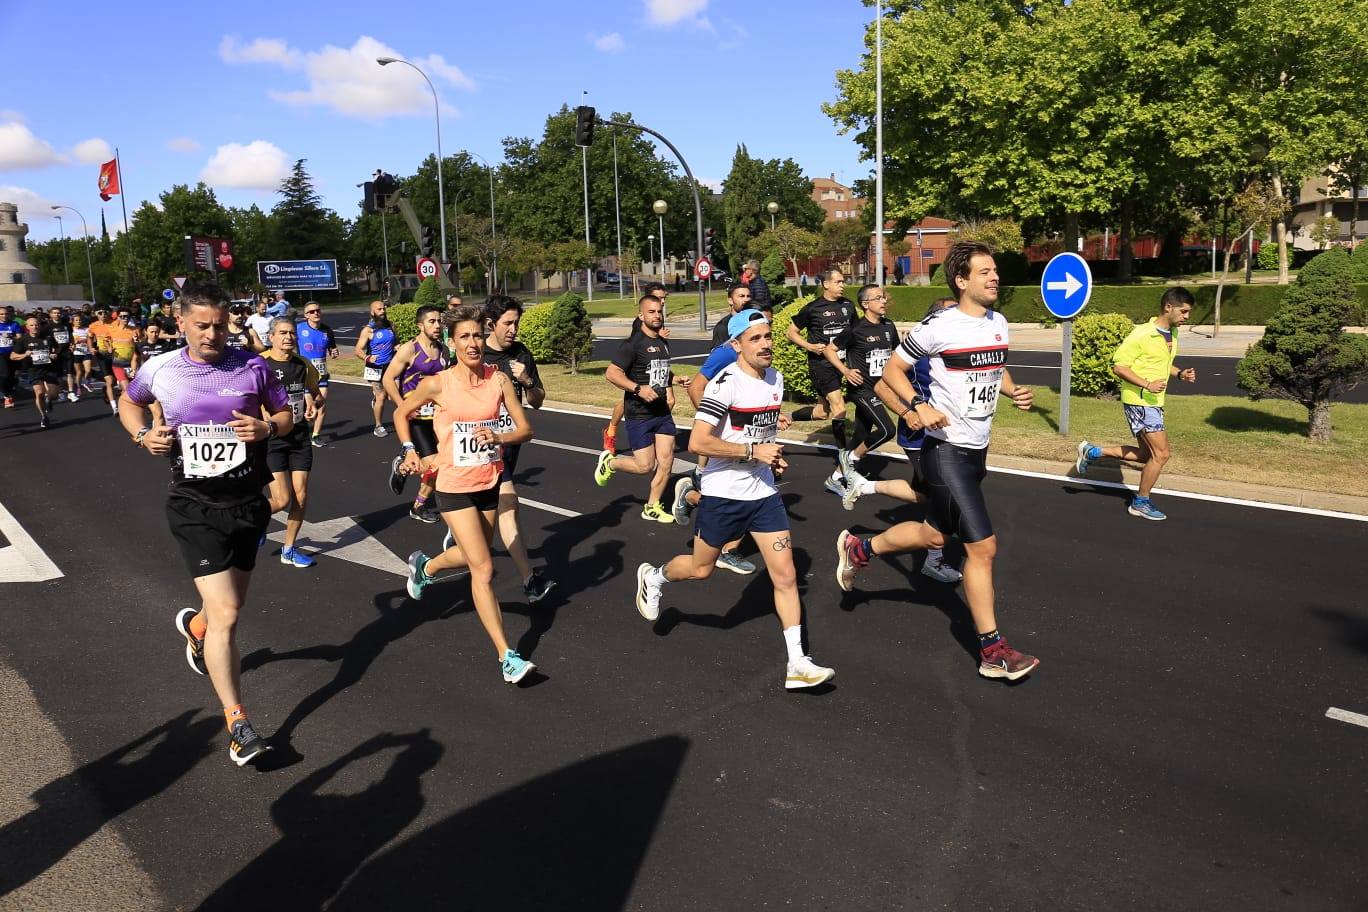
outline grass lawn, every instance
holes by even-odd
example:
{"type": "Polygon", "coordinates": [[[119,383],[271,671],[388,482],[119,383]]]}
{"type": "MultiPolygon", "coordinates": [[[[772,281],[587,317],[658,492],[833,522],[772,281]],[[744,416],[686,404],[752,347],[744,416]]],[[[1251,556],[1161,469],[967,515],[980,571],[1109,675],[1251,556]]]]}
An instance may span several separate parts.
{"type": "MultiPolygon", "coordinates": [[[[1297,405],[1278,401],[1255,402],[1234,397],[1176,396],[1169,398],[1165,414],[1175,455],[1166,468],[1167,473],[1362,496],[1366,491],[1364,454],[1368,452],[1368,404],[1340,404],[1333,407],[1334,439],[1329,445],[1316,444],[1306,437],[1306,411],[1297,405]]],[[[1059,395],[1037,387],[1035,408],[1027,414],[1001,401],[993,427],[992,453],[1070,462],[1075,458],[1077,441],[1085,437],[1099,443],[1132,443],[1119,402],[1073,397],[1071,404],[1070,437],[1058,435],[1059,395]]],[[[576,376],[557,365],[540,366],[550,399],[563,403],[611,408],[622,396],[602,378],[608,362],[588,362],[576,376]]],[[[797,438],[810,435],[828,442],[829,422],[797,421],[788,434],[797,438]]],[[[686,420],[692,416],[682,389],[677,391],[676,415],[686,420]]],[[[675,372],[692,377],[698,365],[680,363],[675,372]]],[[[800,405],[786,402],[785,411],[790,413],[800,405]]]]}

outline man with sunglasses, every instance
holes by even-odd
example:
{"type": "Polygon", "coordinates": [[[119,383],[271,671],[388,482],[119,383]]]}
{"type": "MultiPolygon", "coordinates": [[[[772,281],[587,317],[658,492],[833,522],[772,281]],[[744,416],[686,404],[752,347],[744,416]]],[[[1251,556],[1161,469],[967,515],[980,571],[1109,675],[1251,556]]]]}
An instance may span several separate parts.
{"type": "Polygon", "coordinates": [[[325,446],[320,434],[325,416],[330,376],[327,363],[329,359],[337,359],[339,355],[332,331],[321,319],[321,306],[315,301],[309,301],[304,304],[303,320],[296,324],[296,349],[299,355],[308,360],[318,373],[318,394],[315,398],[315,408],[310,431],[310,444],[317,449],[325,446]]]}

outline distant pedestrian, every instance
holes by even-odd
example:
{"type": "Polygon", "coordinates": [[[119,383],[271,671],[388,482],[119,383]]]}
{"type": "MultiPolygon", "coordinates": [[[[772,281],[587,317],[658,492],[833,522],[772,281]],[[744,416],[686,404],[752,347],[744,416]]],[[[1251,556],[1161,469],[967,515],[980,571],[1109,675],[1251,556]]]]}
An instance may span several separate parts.
{"type": "Polygon", "coordinates": [[[750,297],[754,307],[764,310],[771,308],[771,293],[768,283],[760,274],[760,263],[754,259],[749,259],[743,266],[740,278],[740,282],[748,287],[751,293],[750,297]]]}

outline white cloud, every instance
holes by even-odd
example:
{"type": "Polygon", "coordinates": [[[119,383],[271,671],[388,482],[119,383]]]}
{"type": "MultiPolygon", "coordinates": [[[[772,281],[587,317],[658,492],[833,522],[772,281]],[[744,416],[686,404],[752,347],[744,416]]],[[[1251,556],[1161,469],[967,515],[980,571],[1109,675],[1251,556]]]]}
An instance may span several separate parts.
{"type": "MultiPolygon", "coordinates": [[[[326,107],[344,115],[373,120],[395,115],[423,115],[431,110],[432,96],[422,76],[410,67],[401,65],[381,66],[375,61],[380,57],[406,58],[394,49],[371,37],[362,35],[349,49],[328,45],[317,51],[297,51],[274,39],[258,39],[245,46],[230,35],[220,45],[220,56],[229,63],[269,63],[291,70],[302,69],[308,83],[307,88],[269,91],[270,98],[288,105],[326,107]]],[[[411,60],[439,87],[444,85],[465,91],[475,91],[476,83],[458,67],[437,54],[411,60]]],[[[457,112],[443,105],[447,113],[457,112]]]]}
{"type": "Polygon", "coordinates": [[[24,115],[20,112],[16,110],[6,109],[0,109],[0,123],[15,122],[21,123],[25,121],[24,115]]]}
{"type": "Polygon", "coordinates": [[[76,144],[71,151],[71,155],[79,162],[86,165],[101,164],[114,158],[114,152],[108,142],[101,138],[92,138],[76,144]]]}
{"type": "Polygon", "coordinates": [[[645,0],[647,19],[650,26],[671,27],[686,21],[694,25],[712,31],[712,24],[702,13],[708,8],[709,0],[645,0]]]}
{"type": "Polygon", "coordinates": [[[589,39],[598,51],[606,53],[618,53],[626,50],[626,44],[621,34],[616,31],[602,35],[589,34],[589,39]]]}
{"type": "Polygon", "coordinates": [[[200,174],[200,179],[217,188],[226,187],[265,190],[274,190],[290,172],[291,164],[284,152],[272,143],[264,140],[256,140],[247,144],[231,143],[219,146],[200,174]]]}
{"type": "Polygon", "coordinates": [[[177,137],[168,141],[166,145],[168,149],[179,152],[188,153],[193,153],[199,151],[201,147],[200,143],[193,139],[185,137],[177,137]]]}
{"type": "Polygon", "coordinates": [[[65,162],[64,158],[48,143],[38,138],[23,124],[16,121],[0,123],[0,170],[10,170],[40,168],[65,162]]]}

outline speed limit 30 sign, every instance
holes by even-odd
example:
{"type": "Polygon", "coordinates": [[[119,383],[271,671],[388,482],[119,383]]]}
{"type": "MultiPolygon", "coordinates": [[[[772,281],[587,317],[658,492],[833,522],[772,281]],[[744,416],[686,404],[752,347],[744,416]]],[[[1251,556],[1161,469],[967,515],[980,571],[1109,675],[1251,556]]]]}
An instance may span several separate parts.
{"type": "Polygon", "coordinates": [[[709,278],[713,270],[712,264],[707,257],[700,257],[695,264],[695,275],[698,280],[703,281],[709,278]]]}
{"type": "Polygon", "coordinates": [[[418,258],[417,265],[417,271],[419,276],[424,279],[437,277],[438,271],[438,265],[434,259],[427,257],[418,258]]]}

